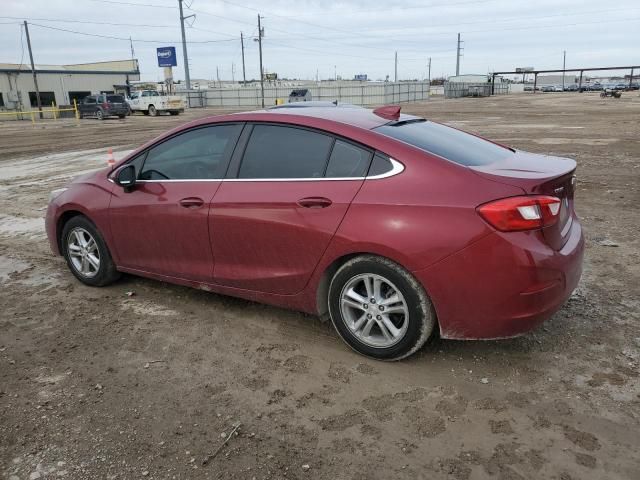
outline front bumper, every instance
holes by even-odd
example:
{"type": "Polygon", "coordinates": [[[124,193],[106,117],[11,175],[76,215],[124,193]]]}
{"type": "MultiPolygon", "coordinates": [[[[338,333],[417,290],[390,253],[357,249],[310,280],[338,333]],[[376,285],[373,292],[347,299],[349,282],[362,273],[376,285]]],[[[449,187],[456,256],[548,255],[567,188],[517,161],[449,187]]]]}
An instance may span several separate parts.
{"type": "Polygon", "coordinates": [[[49,243],[51,251],[56,255],[61,255],[59,248],[57,236],[57,222],[58,218],[57,213],[57,207],[54,200],[48,205],[45,217],[45,229],[49,243]]]}
{"type": "Polygon", "coordinates": [[[529,331],[552,316],[566,301],[578,284],[581,275],[584,246],[582,228],[578,220],[574,217],[569,238],[561,250],[557,251],[548,246],[540,231],[500,233],[495,232],[432,266],[412,273],[421,281],[432,300],[439,320],[441,337],[451,339],[485,339],[506,338],[520,335],[529,331]]]}

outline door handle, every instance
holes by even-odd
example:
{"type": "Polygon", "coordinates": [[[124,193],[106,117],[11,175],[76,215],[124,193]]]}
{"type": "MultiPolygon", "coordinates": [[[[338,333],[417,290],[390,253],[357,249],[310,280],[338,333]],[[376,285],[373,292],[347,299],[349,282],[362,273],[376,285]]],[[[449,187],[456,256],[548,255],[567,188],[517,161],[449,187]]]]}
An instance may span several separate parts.
{"type": "Polygon", "coordinates": [[[204,203],[204,200],[200,198],[194,197],[190,197],[182,199],[179,202],[182,207],[188,208],[192,208],[192,209],[201,207],[204,203]]]}
{"type": "Polygon", "coordinates": [[[328,207],[333,203],[330,199],[323,197],[309,197],[298,200],[297,204],[302,207],[309,208],[324,208],[328,207]]]}

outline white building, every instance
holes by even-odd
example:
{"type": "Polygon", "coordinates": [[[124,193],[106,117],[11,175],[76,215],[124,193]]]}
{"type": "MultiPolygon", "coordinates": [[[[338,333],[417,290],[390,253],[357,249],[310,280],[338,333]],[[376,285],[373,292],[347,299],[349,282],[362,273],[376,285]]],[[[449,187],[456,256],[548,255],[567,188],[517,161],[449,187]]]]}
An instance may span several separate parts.
{"type": "Polygon", "coordinates": [[[447,78],[448,82],[457,83],[474,83],[472,84],[481,83],[489,83],[489,76],[485,74],[484,75],[480,74],[465,74],[463,75],[451,76],[447,78]]]}
{"type": "MultiPolygon", "coordinates": [[[[139,80],[140,76],[137,59],[101,62],[84,64],[64,65],[35,65],[42,106],[51,106],[52,102],[58,105],[71,105],[74,99],[79,100],[91,94],[104,92],[108,93],[127,92],[130,81],[139,80]]],[[[37,106],[36,94],[32,71],[30,65],[8,64],[0,64],[0,109],[17,110],[28,110],[37,106]]]]}
{"type": "MultiPolygon", "coordinates": [[[[537,80],[537,86],[563,86],[563,74],[555,74],[553,75],[538,75],[537,80]]],[[[573,74],[564,74],[564,85],[566,86],[577,83],[577,77],[573,74]]]]}

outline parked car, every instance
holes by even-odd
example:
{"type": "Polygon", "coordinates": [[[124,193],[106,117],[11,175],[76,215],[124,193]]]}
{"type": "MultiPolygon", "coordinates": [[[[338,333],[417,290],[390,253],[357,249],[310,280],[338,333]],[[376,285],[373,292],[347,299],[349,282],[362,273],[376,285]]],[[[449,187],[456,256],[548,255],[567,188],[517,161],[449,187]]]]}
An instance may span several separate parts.
{"type": "Polygon", "coordinates": [[[295,89],[291,91],[288,100],[289,103],[301,102],[305,102],[312,101],[312,95],[310,89],[295,89]]]}
{"type": "Polygon", "coordinates": [[[127,102],[132,112],[139,111],[146,115],[155,116],[163,112],[167,112],[174,116],[184,112],[184,104],[181,96],[171,95],[164,95],[154,90],[143,90],[132,92],[127,102]]]}
{"type": "Polygon", "coordinates": [[[116,116],[123,119],[129,112],[129,108],[123,95],[115,94],[101,94],[99,95],[91,95],[84,98],[78,106],[79,115],[81,119],[88,116],[94,116],[100,120],[104,120],[108,117],[112,116],[116,116]]]}
{"type": "Polygon", "coordinates": [[[544,85],[546,86],[542,86],[541,89],[542,92],[554,92],[555,90],[554,86],[548,85],[544,85]]]}
{"type": "Polygon", "coordinates": [[[578,85],[576,84],[571,84],[567,86],[566,86],[564,90],[566,91],[573,92],[577,92],[578,90],[578,85]]]}
{"type": "Polygon", "coordinates": [[[556,85],[554,86],[552,91],[557,92],[563,92],[564,90],[562,86],[560,85],[556,85]]]}
{"type": "Polygon", "coordinates": [[[72,273],[87,286],[108,286],[124,272],[330,317],[341,338],[356,351],[377,359],[397,360],[415,353],[436,332],[445,339],[490,339],[516,336],[532,329],[560,309],[580,279],[584,245],[581,225],[574,211],[575,160],[515,150],[435,122],[400,113],[400,107],[388,106],[373,110],[333,105],[319,107],[283,108],[210,117],[190,122],[143,145],[113,167],[80,176],[65,188],[52,192],[46,215],[46,230],[52,250],[65,258],[72,273]]]}
{"type": "Polygon", "coordinates": [[[619,84],[615,84],[613,88],[615,90],[623,90],[623,91],[627,89],[628,85],[629,84],[621,83],[617,83],[619,84]]]}

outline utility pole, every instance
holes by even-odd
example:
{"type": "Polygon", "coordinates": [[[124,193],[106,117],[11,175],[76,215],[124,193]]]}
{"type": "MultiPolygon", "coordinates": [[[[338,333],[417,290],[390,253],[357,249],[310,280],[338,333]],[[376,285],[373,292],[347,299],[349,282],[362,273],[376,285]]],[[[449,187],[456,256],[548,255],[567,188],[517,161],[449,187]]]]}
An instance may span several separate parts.
{"type": "Polygon", "coordinates": [[[183,0],[178,0],[180,17],[181,29],[182,39],[184,63],[185,76],[186,88],[189,89],[191,88],[190,76],[189,72],[188,57],[186,41],[184,22],[187,18],[195,17],[195,15],[190,15],[185,17],[183,14],[183,0]]]}
{"type": "Polygon", "coordinates": [[[261,26],[261,17],[258,13],[258,35],[259,51],[260,73],[261,98],[261,104],[264,109],[264,105],[265,107],[264,100],[264,78],[263,68],[262,45],[262,38],[264,34],[263,30],[261,26]]]}
{"type": "Polygon", "coordinates": [[[29,33],[27,21],[24,21],[24,25],[26,36],[32,71],[33,78],[35,87],[37,104],[39,112],[39,115],[41,119],[43,118],[41,98],[39,89],[37,81],[37,76],[34,63],[29,33]]]}
{"type": "Polygon", "coordinates": [[[461,47],[461,36],[459,32],[457,35],[457,46],[456,67],[456,76],[459,76],[460,72],[460,67],[461,47]]]}
{"type": "Polygon", "coordinates": [[[398,58],[397,51],[395,51],[395,71],[394,82],[397,82],[398,80],[398,58]]]}
{"type": "Polygon", "coordinates": [[[218,83],[218,87],[221,87],[221,84],[220,79],[218,66],[216,66],[216,75],[218,83]]]}
{"type": "MultiPolygon", "coordinates": [[[[564,50],[563,53],[563,73],[562,82],[563,92],[565,88],[565,78],[566,60],[566,50],[564,50]]],[[[574,76],[574,83],[575,81],[575,74],[574,76]]]]}
{"type": "Polygon", "coordinates": [[[337,81],[337,65],[334,65],[334,81],[337,81]]]}
{"type": "Polygon", "coordinates": [[[231,70],[232,76],[232,83],[235,83],[235,63],[232,62],[232,66],[231,70]]]}
{"type": "Polygon", "coordinates": [[[431,83],[431,57],[429,57],[428,62],[428,78],[429,86],[431,83]]]}
{"type": "Polygon", "coordinates": [[[131,58],[133,61],[135,57],[135,56],[133,44],[132,39],[133,38],[129,37],[130,42],[131,58]]]}
{"type": "Polygon", "coordinates": [[[241,31],[241,39],[242,59],[243,79],[243,83],[246,84],[246,76],[245,63],[244,44],[243,38],[243,34],[241,31]]]}

